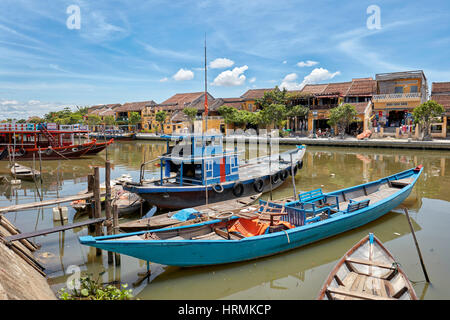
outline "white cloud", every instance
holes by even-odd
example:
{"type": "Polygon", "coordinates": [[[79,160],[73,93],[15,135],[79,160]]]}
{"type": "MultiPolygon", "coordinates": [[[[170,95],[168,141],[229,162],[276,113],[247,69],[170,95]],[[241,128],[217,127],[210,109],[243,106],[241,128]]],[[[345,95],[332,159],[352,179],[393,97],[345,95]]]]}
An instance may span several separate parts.
{"type": "Polygon", "coordinates": [[[286,64],[287,64],[287,61],[285,60],[281,63],[286,64]]]}
{"type": "Polygon", "coordinates": [[[2,100],[4,101],[0,102],[1,105],[15,105],[19,104],[19,102],[15,100],[2,100]]]}
{"type": "Polygon", "coordinates": [[[285,77],[280,85],[280,89],[286,88],[288,90],[300,90],[307,84],[313,84],[318,83],[322,81],[329,80],[340,74],[339,71],[332,73],[327,70],[323,68],[315,68],[311,73],[304,77],[303,81],[301,83],[297,83],[296,81],[298,77],[296,73],[292,73],[285,76],[285,77]]]}
{"type": "Polygon", "coordinates": [[[250,79],[249,80],[250,83],[254,83],[256,81],[256,77],[253,77],[250,79]]]}
{"type": "Polygon", "coordinates": [[[41,117],[45,114],[51,111],[55,111],[62,110],[66,105],[55,103],[41,102],[37,100],[30,100],[27,102],[22,102],[15,100],[6,100],[2,99],[0,102],[0,119],[27,119],[32,116],[37,116],[41,117]]]}
{"type": "Polygon", "coordinates": [[[179,81],[192,80],[194,77],[194,73],[190,70],[186,70],[182,68],[178,70],[178,71],[173,77],[174,80],[179,81]]]}
{"type": "Polygon", "coordinates": [[[302,61],[298,62],[297,65],[297,66],[302,67],[310,67],[318,64],[319,62],[308,60],[306,62],[302,61]]]}
{"type": "Polygon", "coordinates": [[[228,68],[234,65],[234,61],[231,60],[226,58],[218,58],[210,62],[209,66],[213,69],[220,68],[228,68]]]}
{"type": "Polygon", "coordinates": [[[243,73],[249,68],[247,67],[249,66],[245,65],[241,67],[236,67],[232,70],[228,70],[224,71],[217,76],[214,80],[212,84],[212,85],[219,86],[223,86],[227,87],[234,86],[239,86],[243,84],[244,84],[246,78],[244,74],[243,73]]]}
{"type": "Polygon", "coordinates": [[[158,81],[161,82],[167,82],[168,80],[168,78],[166,77],[163,78],[158,81]]]}

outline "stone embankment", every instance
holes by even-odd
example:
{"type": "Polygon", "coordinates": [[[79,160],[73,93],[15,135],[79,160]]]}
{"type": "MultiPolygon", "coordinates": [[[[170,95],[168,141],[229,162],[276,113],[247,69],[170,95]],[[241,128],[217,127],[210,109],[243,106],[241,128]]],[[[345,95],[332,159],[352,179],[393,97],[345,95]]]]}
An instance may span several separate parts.
{"type": "Polygon", "coordinates": [[[5,241],[5,237],[15,234],[20,231],[12,225],[4,216],[0,216],[0,300],[52,300],[56,299],[55,295],[51,289],[44,274],[41,270],[38,263],[34,258],[32,252],[37,249],[32,243],[26,240],[15,241],[8,245],[5,241]]]}
{"type": "MultiPolygon", "coordinates": [[[[411,139],[395,139],[391,138],[379,139],[373,139],[359,140],[355,138],[348,138],[344,139],[336,138],[316,138],[294,137],[288,137],[286,138],[272,138],[273,143],[286,144],[296,145],[303,144],[308,145],[340,147],[359,147],[382,148],[396,148],[421,149],[450,150],[450,140],[442,139],[430,141],[418,141],[411,139]]],[[[266,137],[246,136],[226,136],[225,141],[229,139],[245,139],[246,142],[259,140],[265,141],[266,137]]],[[[154,134],[138,133],[135,139],[146,140],[166,140],[154,134]]]]}

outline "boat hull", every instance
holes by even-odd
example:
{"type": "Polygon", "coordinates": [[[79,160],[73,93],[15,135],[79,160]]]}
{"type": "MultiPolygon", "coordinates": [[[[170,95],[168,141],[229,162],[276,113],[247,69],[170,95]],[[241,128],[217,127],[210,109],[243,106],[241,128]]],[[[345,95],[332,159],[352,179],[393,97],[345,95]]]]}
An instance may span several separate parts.
{"type": "MultiPolygon", "coordinates": [[[[191,187],[183,189],[183,187],[174,190],[164,189],[158,192],[146,193],[140,192],[139,188],[131,187],[126,188],[128,191],[137,193],[144,199],[161,209],[180,209],[204,205],[206,202],[206,188],[201,186],[197,187],[191,187]]],[[[234,183],[225,184],[223,185],[224,189],[221,193],[214,191],[212,187],[209,187],[208,192],[208,203],[214,203],[242,197],[246,197],[262,193],[255,190],[253,186],[254,179],[242,181],[244,192],[239,196],[233,195],[233,189],[234,183]]],[[[270,191],[269,177],[262,178],[264,184],[263,193],[270,191]]],[[[272,183],[272,190],[274,190],[280,186],[284,181],[281,180],[275,183],[272,183]]]]}
{"type": "MultiPolygon", "coordinates": [[[[79,158],[86,154],[94,145],[96,141],[94,141],[80,145],[75,145],[67,147],[59,147],[52,149],[47,149],[49,148],[38,150],[40,149],[25,149],[14,154],[14,160],[33,160],[33,154],[35,159],[49,160],[72,159],[79,158]]],[[[0,160],[6,161],[9,160],[8,156],[0,160]]]]}
{"type": "Polygon", "coordinates": [[[114,139],[110,139],[109,141],[103,142],[97,142],[91,149],[86,152],[86,155],[90,155],[99,153],[105,149],[112,143],[113,143],[114,139]]]}
{"type": "MultiPolygon", "coordinates": [[[[136,185],[126,184],[123,189],[137,194],[150,203],[162,209],[180,209],[204,205],[206,202],[206,186],[177,186],[169,185],[165,186],[147,185],[142,186],[136,185]]],[[[274,190],[280,186],[290,177],[291,169],[291,165],[285,165],[279,172],[272,174],[279,178],[272,178],[268,175],[263,175],[239,180],[243,188],[242,193],[237,193],[234,189],[236,181],[227,182],[222,184],[223,190],[219,188],[217,192],[212,185],[208,187],[208,199],[207,203],[213,203],[230,200],[241,197],[246,197],[274,190]],[[263,181],[262,189],[258,189],[255,184],[259,178],[263,181]],[[283,179],[280,174],[286,168],[290,173],[283,179]]],[[[297,154],[295,158],[294,166],[301,169],[305,152],[305,148],[298,148],[297,154]]],[[[245,171],[245,166],[239,169],[245,171]]]]}
{"type": "MultiPolygon", "coordinates": [[[[120,241],[117,237],[112,241],[108,241],[108,237],[102,237],[94,238],[89,236],[80,238],[80,242],[87,245],[132,256],[144,260],[167,265],[182,266],[193,266],[222,264],[249,260],[271,255],[301,247],[308,244],[360,227],[381,217],[401,204],[410,194],[423,169],[414,174],[414,181],[396,193],[380,201],[376,204],[353,212],[344,214],[318,222],[282,231],[251,237],[244,238],[240,240],[160,240],[142,241],[136,240],[120,241]]],[[[219,220],[213,220],[202,224],[215,223],[219,220]]]]}

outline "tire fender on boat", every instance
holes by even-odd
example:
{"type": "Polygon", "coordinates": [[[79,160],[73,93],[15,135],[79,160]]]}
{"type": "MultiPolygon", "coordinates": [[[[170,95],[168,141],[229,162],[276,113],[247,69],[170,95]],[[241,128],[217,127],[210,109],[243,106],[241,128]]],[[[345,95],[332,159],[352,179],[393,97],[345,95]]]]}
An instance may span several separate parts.
{"type": "Polygon", "coordinates": [[[285,170],[280,171],[280,177],[282,181],[285,181],[286,179],[289,175],[289,171],[287,169],[283,169],[285,170]]]}
{"type": "Polygon", "coordinates": [[[297,175],[298,169],[297,165],[294,165],[293,168],[293,173],[295,177],[296,173],[297,175]]]}
{"type": "Polygon", "coordinates": [[[26,150],[23,148],[22,147],[19,151],[19,155],[22,156],[24,156],[26,154],[26,150]]]}
{"type": "Polygon", "coordinates": [[[280,179],[280,177],[279,172],[277,172],[270,177],[272,185],[273,184],[278,183],[280,179]]]}
{"type": "Polygon", "coordinates": [[[51,155],[53,151],[50,146],[49,148],[46,148],[48,149],[44,152],[48,155],[51,155]]]}
{"type": "Polygon", "coordinates": [[[258,178],[254,181],[253,185],[253,189],[254,187],[255,192],[259,193],[263,190],[264,186],[264,181],[262,180],[264,179],[258,178]]]}
{"type": "Polygon", "coordinates": [[[297,165],[298,169],[302,169],[303,165],[303,160],[300,160],[297,165]]]}
{"type": "Polygon", "coordinates": [[[78,148],[74,147],[76,148],[72,148],[73,153],[74,152],[77,152],[78,150],[78,148]]]}
{"type": "Polygon", "coordinates": [[[217,184],[213,185],[212,189],[217,193],[222,193],[224,191],[224,187],[220,184],[217,184]],[[219,187],[219,189],[216,188],[219,187]]]}
{"type": "Polygon", "coordinates": [[[232,189],[233,195],[237,196],[235,197],[241,197],[244,192],[244,185],[240,182],[236,182],[233,187],[232,189]]]}

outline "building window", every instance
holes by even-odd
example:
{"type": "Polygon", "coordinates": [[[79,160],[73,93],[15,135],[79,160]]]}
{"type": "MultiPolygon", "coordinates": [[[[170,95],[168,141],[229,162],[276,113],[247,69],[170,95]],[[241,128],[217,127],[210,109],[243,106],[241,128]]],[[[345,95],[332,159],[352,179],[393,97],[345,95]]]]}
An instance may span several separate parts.
{"type": "Polygon", "coordinates": [[[395,87],[395,93],[403,93],[403,87],[395,87]]]}
{"type": "Polygon", "coordinates": [[[418,86],[410,86],[410,92],[413,93],[417,93],[418,91],[418,86]]]}

